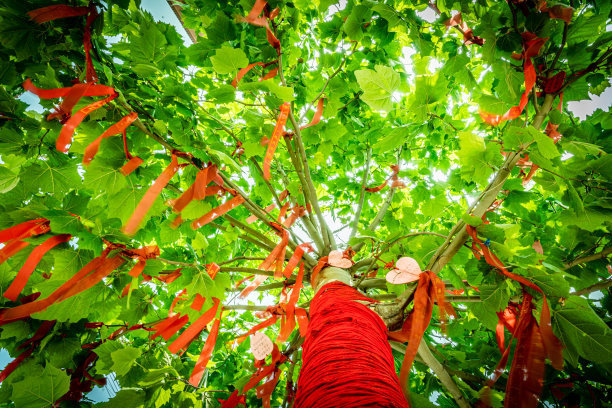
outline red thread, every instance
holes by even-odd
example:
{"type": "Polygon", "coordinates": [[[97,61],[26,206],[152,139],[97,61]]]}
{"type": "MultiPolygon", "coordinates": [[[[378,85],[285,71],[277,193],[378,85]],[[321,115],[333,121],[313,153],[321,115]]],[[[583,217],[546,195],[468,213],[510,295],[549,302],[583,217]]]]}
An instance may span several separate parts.
{"type": "Polygon", "coordinates": [[[322,287],[311,302],[310,313],[311,320],[303,347],[303,363],[299,379],[295,408],[328,407],[395,407],[404,408],[409,406],[401,390],[387,336],[387,328],[379,316],[363,304],[354,301],[375,302],[363,295],[353,288],[340,282],[331,282],[322,287]]]}

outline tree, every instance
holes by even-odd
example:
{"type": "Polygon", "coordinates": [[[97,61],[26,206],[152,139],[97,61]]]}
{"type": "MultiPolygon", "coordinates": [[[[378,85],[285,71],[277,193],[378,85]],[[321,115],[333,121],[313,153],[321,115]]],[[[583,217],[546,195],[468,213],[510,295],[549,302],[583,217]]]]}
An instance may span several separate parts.
{"type": "Polygon", "coordinates": [[[189,0],[175,7],[197,42],[187,47],[171,25],[155,22],[138,1],[49,3],[7,0],[0,9],[0,164],[1,220],[0,278],[2,293],[0,344],[15,359],[1,374],[0,396],[6,407],[94,405],[85,394],[114,372],[122,389],[106,406],[222,406],[217,400],[241,400],[254,407],[262,403],[252,389],[242,398],[239,391],[267,367],[277,385],[268,385],[273,406],[290,406],[301,367],[301,330],[314,292],[309,283],[314,271],[337,274],[380,304],[373,307],[389,327],[396,368],[405,381],[411,361],[400,370],[405,354],[417,353],[408,385],[413,406],[466,406],[474,404],[537,406],[539,400],[548,406],[610,406],[611,397],[610,272],[612,116],[600,109],[581,120],[574,116],[567,103],[602,94],[610,85],[611,49],[610,3],[574,0],[568,4],[539,1],[367,1],[224,2],[189,0]],[[385,279],[402,256],[414,258],[426,272],[410,283],[390,284],[385,279]],[[267,361],[255,361],[249,350],[253,337],[240,338],[264,321],[259,333],[280,341],[267,361]],[[435,310],[457,314],[447,321],[435,310]],[[489,381],[499,363],[498,382],[489,381]],[[237,297],[254,289],[247,302],[237,297]]]}

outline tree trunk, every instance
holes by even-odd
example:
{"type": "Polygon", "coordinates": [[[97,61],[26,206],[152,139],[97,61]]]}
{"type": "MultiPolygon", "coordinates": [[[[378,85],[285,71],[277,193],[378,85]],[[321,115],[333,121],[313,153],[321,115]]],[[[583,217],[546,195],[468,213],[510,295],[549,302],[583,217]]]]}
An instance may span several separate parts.
{"type": "Polygon", "coordinates": [[[295,408],[337,408],[370,407],[405,408],[409,406],[402,392],[395,369],[395,364],[387,338],[387,328],[381,318],[366,306],[371,300],[350,286],[350,275],[346,270],[330,267],[322,270],[315,283],[317,293],[310,304],[310,323],[303,347],[302,359],[303,363],[299,378],[295,408]]]}

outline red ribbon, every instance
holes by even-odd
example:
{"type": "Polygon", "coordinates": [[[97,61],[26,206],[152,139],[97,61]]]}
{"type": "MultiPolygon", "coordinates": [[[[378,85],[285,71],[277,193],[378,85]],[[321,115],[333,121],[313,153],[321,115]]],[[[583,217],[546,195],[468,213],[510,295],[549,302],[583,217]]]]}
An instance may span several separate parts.
{"type": "MultiPolygon", "coordinates": [[[[219,330],[220,320],[219,318],[215,319],[215,320],[207,338],[197,362],[191,375],[189,381],[194,387],[198,387],[206,367],[209,361],[215,346],[219,330]]],[[[222,306],[221,311],[222,313],[222,306]]]]}
{"type": "Polygon", "coordinates": [[[523,53],[520,55],[513,54],[513,58],[518,59],[524,59],[525,90],[520,99],[519,105],[511,108],[502,115],[493,114],[482,111],[480,113],[482,119],[487,123],[496,126],[503,121],[514,119],[520,116],[528,102],[529,94],[535,86],[537,75],[531,58],[538,55],[542,47],[548,38],[538,38],[536,35],[529,32],[522,33],[523,43],[523,53]]]}
{"type": "MultiPolygon", "coordinates": [[[[120,121],[112,125],[97,138],[93,142],[89,144],[85,150],[83,160],[83,164],[89,164],[93,159],[97,153],[102,139],[118,134],[123,133],[128,126],[138,118],[137,112],[131,112],[131,113],[122,118],[120,121]]],[[[128,154],[126,145],[126,156],[128,154]]]]}
{"type": "Polygon", "coordinates": [[[43,243],[36,247],[31,253],[25,263],[19,271],[16,277],[8,289],[4,292],[3,296],[13,301],[15,301],[25,286],[28,280],[35,268],[46,253],[55,246],[67,241],[71,239],[71,234],[61,234],[49,238],[43,243]]]}
{"type": "Polygon", "coordinates": [[[284,127],[286,123],[291,107],[290,103],[286,102],[280,106],[280,113],[277,120],[276,124],[269,142],[267,148],[264,158],[263,167],[263,175],[265,180],[270,180],[270,167],[274,154],[279,142],[281,137],[284,132],[284,127]]]}
{"type": "Polygon", "coordinates": [[[172,178],[179,168],[185,166],[178,163],[176,155],[172,154],[171,162],[168,166],[154,182],[149,188],[135,209],[132,215],[123,229],[123,232],[127,235],[132,235],[137,231],[142,220],[153,204],[156,199],[164,188],[172,178]]]}
{"type": "Polygon", "coordinates": [[[86,82],[97,82],[98,78],[93,66],[91,55],[91,25],[98,16],[95,6],[83,7],[74,7],[66,5],[54,5],[33,10],[27,13],[32,20],[39,24],[57,19],[70,17],[87,15],[83,38],[83,42],[86,62],[86,82]]]}

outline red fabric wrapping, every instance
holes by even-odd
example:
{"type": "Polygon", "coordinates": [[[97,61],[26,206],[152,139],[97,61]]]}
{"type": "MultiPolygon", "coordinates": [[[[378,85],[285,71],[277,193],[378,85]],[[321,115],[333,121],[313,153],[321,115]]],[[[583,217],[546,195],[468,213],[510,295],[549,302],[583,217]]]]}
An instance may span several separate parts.
{"type": "Polygon", "coordinates": [[[311,302],[310,311],[311,320],[303,347],[303,363],[299,378],[294,408],[320,408],[387,407],[406,408],[410,406],[402,393],[395,369],[394,359],[387,338],[387,329],[380,317],[366,306],[353,300],[373,302],[353,288],[340,282],[331,282],[321,288],[311,302]]]}
{"type": "Polygon", "coordinates": [[[70,117],[65,123],[56,142],[56,149],[63,152],[68,152],[68,147],[72,142],[73,135],[76,128],[90,113],[100,108],[114,99],[118,96],[118,92],[113,94],[101,100],[92,103],[82,108],[70,117]]]}
{"type": "Polygon", "coordinates": [[[61,18],[80,16],[87,15],[86,23],[84,29],[83,41],[86,63],[86,82],[97,82],[98,78],[93,66],[91,55],[91,25],[98,16],[95,6],[83,7],[74,7],[66,5],[54,5],[33,10],[27,13],[31,19],[39,24],[61,18]]]}
{"type": "MultiPolygon", "coordinates": [[[[275,277],[280,278],[282,275],[282,268],[285,257],[286,247],[288,243],[289,235],[287,231],[281,226],[275,223],[270,224],[277,229],[277,234],[281,236],[281,240],[264,261],[259,265],[257,269],[262,270],[271,270],[272,267],[275,272],[275,277]]],[[[252,282],[240,293],[239,297],[243,298],[247,296],[269,277],[265,275],[257,275],[253,282],[252,282]]]]}
{"type": "Polygon", "coordinates": [[[144,162],[140,157],[134,156],[136,157],[133,157],[126,163],[121,167],[120,171],[124,176],[128,176],[130,174],[144,162]]]}
{"type": "Polygon", "coordinates": [[[478,245],[483,253],[486,261],[490,265],[495,267],[504,275],[534,290],[543,295],[543,300],[542,311],[540,317],[540,329],[542,336],[542,340],[544,344],[552,365],[557,369],[561,370],[563,366],[562,346],[559,340],[554,334],[552,330],[550,311],[546,297],[541,289],[531,281],[519,275],[508,271],[503,264],[477,236],[476,228],[468,225],[466,229],[468,233],[473,240],[474,245],[478,245]]]}
{"type": "MultiPolygon", "coordinates": [[[[370,192],[378,192],[384,188],[388,183],[388,182],[392,180],[394,181],[395,185],[392,185],[393,188],[400,186],[395,182],[399,182],[397,176],[400,170],[398,165],[391,165],[390,167],[392,171],[392,173],[381,185],[374,187],[367,187],[366,186],[365,191],[370,192]]],[[[404,184],[400,182],[402,185],[404,184]]]]}

